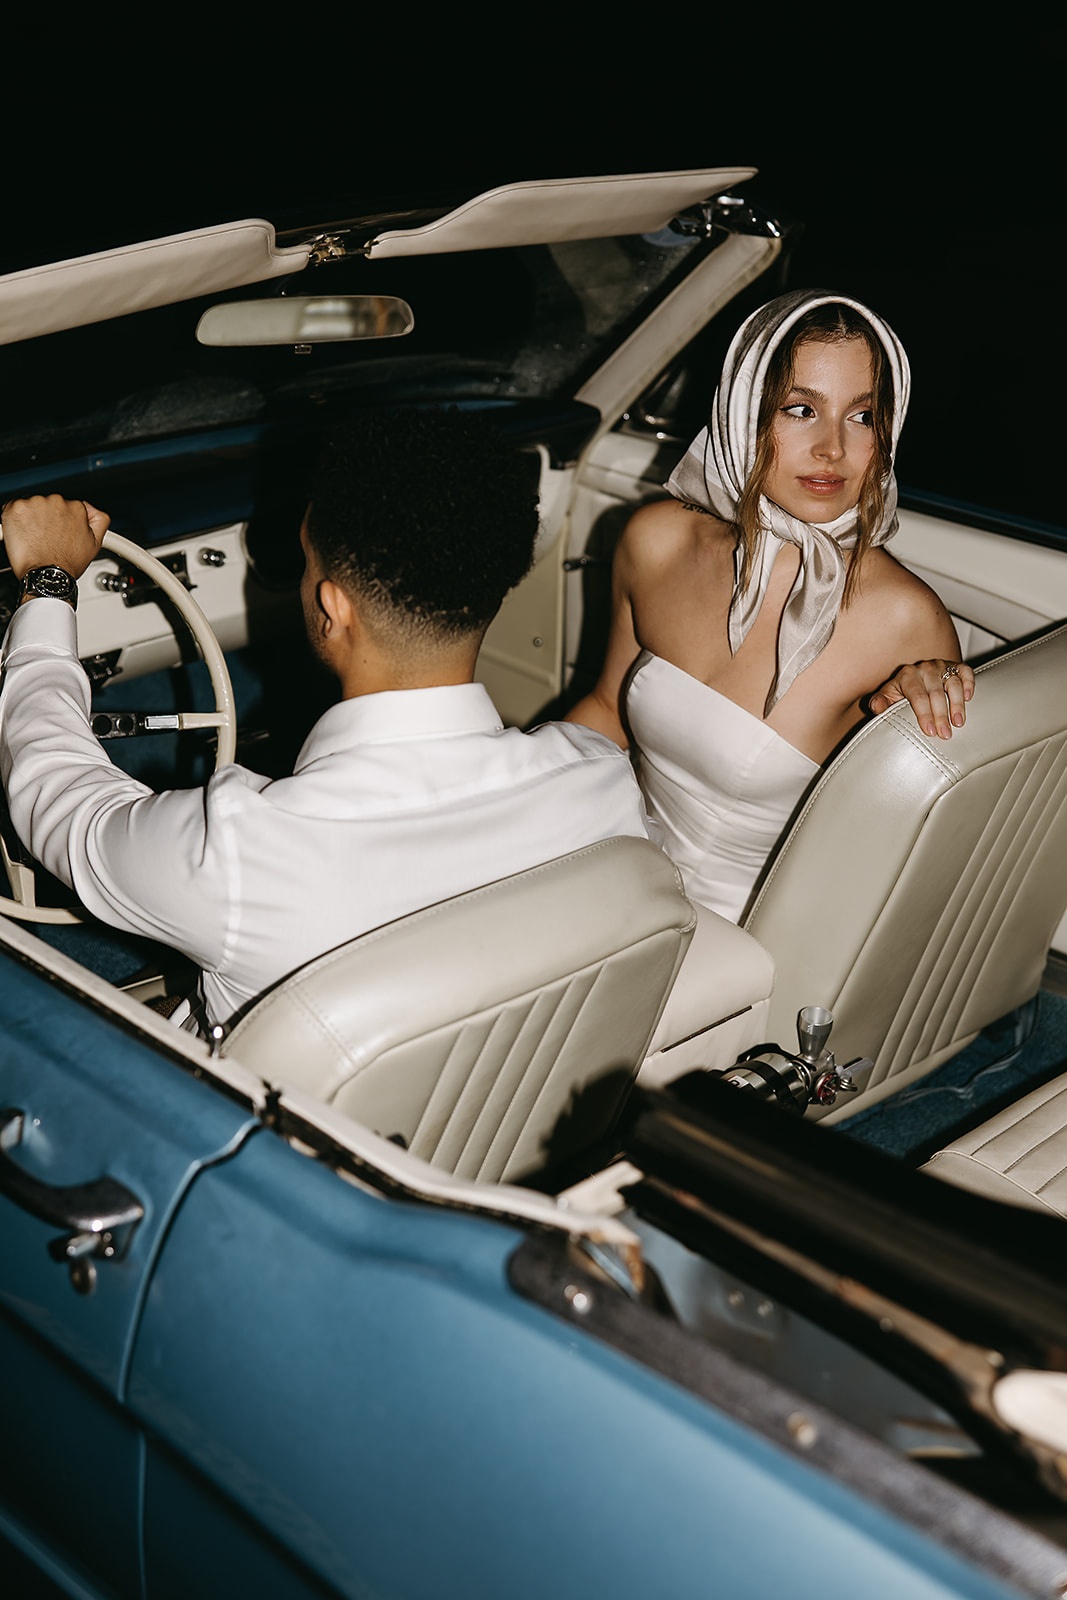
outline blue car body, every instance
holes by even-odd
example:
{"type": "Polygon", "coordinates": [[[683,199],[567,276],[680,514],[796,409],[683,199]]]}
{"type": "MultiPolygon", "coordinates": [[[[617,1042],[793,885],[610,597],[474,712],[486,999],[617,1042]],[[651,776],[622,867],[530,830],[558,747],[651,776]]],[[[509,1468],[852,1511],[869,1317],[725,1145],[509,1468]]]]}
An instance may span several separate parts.
{"type": "Polygon", "coordinates": [[[48,1250],[50,1227],[5,1203],[1,1336],[8,1389],[3,1531],[79,1592],[178,1595],[476,1595],[745,1593],[996,1596],[1016,1592],[833,1471],[849,1459],[861,1480],[872,1472],[851,1432],[778,1387],[723,1358],[713,1376],[723,1407],[638,1362],[557,1306],[533,1303],[509,1278],[527,1236],[513,1224],[375,1193],[295,1149],[249,1105],[188,1072],[156,1041],[125,1032],[42,974],[5,962],[4,1097],[28,1118],[18,1161],[52,1183],[109,1173],[142,1198],[146,1212],[123,1259],[102,1264],[95,1293],[80,1296],[48,1250]],[[812,1463],[786,1430],[798,1407],[828,1428],[837,1463],[812,1463]]]}

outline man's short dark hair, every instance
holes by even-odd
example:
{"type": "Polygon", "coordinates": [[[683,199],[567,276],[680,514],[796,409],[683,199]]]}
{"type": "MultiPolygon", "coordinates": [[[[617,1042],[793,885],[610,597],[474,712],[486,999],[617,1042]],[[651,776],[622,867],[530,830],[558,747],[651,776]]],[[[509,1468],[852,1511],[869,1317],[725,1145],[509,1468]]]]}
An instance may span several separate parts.
{"type": "Polygon", "coordinates": [[[447,638],[484,631],[507,593],[529,570],[538,525],[536,460],[522,454],[485,416],[452,408],[365,412],[348,420],[328,437],[314,474],[307,532],[327,576],[365,598],[398,623],[414,624],[420,633],[447,638]]]}

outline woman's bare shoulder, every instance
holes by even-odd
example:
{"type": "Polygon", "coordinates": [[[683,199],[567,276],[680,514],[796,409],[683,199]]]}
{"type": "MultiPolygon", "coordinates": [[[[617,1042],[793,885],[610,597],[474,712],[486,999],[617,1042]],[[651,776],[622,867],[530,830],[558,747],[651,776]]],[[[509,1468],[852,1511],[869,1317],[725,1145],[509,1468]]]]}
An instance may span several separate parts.
{"type": "MultiPolygon", "coordinates": [[[[941,653],[936,647],[943,644],[951,651],[955,637],[954,626],[945,606],[932,588],[882,548],[869,552],[864,564],[858,598],[864,607],[872,612],[879,626],[904,640],[911,637],[919,642],[921,656],[941,653]]],[[[901,659],[919,659],[903,655],[901,659]]]]}
{"type": "Polygon", "coordinates": [[[719,551],[732,554],[735,536],[731,526],[698,507],[671,498],[647,503],[637,509],[628,521],[619,544],[619,557],[633,575],[653,575],[685,566],[719,551]]]}
{"type": "Polygon", "coordinates": [[[926,582],[901,563],[885,549],[878,548],[867,552],[860,576],[860,593],[878,598],[879,603],[888,603],[900,606],[904,611],[921,610],[931,603],[940,604],[935,593],[926,582]]]}

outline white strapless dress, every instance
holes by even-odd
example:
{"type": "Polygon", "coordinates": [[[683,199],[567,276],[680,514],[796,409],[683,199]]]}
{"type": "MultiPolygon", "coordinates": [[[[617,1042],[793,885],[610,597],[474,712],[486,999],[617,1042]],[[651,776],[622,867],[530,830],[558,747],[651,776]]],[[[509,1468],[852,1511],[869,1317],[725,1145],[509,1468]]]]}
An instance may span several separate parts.
{"type": "Polygon", "coordinates": [[[633,667],[626,691],[626,713],[638,758],[637,771],[650,817],[663,828],[662,846],[681,871],[689,897],[737,923],[744,912],[759,874],[803,796],[822,768],[795,748],[765,722],[691,675],[645,650],[633,667]]]}

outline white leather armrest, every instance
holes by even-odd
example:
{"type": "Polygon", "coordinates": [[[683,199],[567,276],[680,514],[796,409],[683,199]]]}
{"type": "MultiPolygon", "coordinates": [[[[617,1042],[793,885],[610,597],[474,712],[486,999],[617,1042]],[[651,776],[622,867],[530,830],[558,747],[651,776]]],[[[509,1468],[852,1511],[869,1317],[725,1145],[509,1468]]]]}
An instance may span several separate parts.
{"type": "Polygon", "coordinates": [[[740,1051],[763,1041],[775,972],[773,958],[753,937],[728,920],[697,905],[697,926],[637,1079],[644,1087],[656,1087],[697,1066],[719,1070],[732,1065],[740,1051]]]}

